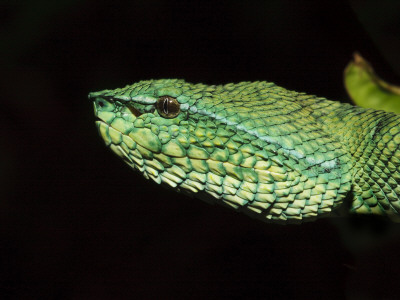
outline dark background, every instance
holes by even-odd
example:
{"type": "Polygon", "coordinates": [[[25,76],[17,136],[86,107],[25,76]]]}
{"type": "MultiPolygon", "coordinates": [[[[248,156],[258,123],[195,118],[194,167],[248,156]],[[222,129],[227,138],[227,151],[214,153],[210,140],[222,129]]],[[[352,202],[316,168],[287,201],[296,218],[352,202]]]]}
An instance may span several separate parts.
{"type": "Polygon", "coordinates": [[[323,220],[298,226],[281,226],[262,223],[223,208],[212,206],[160,188],[132,171],[105,147],[95,128],[92,104],[87,99],[88,92],[109,88],[115,88],[144,79],[181,77],[188,81],[214,84],[267,79],[287,88],[348,102],[342,82],[342,72],[356,49],[369,59],[383,78],[394,83],[400,83],[400,9],[398,1],[191,1],[0,1],[0,104],[0,299],[82,299],[261,298],[394,299],[399,295],[400,239],[398,226],[380,220],[348,219],[339,221],[323,220]]]}

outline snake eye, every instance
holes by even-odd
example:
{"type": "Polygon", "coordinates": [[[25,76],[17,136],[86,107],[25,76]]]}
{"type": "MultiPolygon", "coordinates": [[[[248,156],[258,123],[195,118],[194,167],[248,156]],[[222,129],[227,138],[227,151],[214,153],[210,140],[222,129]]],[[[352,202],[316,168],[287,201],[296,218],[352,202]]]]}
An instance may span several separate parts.
{"type": "Polygon", "coordinates": [[[179,103],[176,99],[169,96],[163,96],[158,99],[156,106],[158,112],[162,117],[167,118],[173,118],[177,116],[179,114],[180,110],[180,105],[179,103]]]}

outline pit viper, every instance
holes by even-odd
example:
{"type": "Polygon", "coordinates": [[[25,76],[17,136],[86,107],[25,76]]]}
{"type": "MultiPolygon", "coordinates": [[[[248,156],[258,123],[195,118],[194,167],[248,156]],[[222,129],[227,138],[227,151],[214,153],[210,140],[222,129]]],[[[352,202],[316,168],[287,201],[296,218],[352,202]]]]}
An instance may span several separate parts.
{"type": "Polygon", "coordinates": [[[180,79],[145,80],[120,88],[90,93],[89,98],[93,101],[97,128],[106,145],[130,166],[142,173],[145,178],[193,197],[227,206],[261,220],[276,223],[298,223],[328,216],[345,215],[349,213],[384,215],[395,221],[399,220],[400,204],[400,116],[393,113],[358,107],[299,92],[288,90],[266,81],[232,83],[221,85],[192,84],[180,79]]]}

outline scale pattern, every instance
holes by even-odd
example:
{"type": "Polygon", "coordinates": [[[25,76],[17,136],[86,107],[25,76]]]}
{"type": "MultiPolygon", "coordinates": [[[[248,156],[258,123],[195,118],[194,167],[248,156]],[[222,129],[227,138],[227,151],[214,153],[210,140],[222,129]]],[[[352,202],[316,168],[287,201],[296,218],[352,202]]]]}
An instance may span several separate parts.
{"type": "Polygon", "coordinates": [[[133,168],[138,170],[148,179],[209,202],[223,204],[262,220],[280,223],[296,223],[334,214],[343,207],[347,195],[351,200],[351,211],[362,213],[373,213],[395,215],[400,208],[397,195],[400,191],[398,184],[400,176],[397,172],[400,161],[398,146],[400,142],[399,119],[396,115],[353,107],[302,93],[287,90],[269,82],[244,82],[236,84],[216,85],[191,84],[181,80],[167,79],[143,81],[118,89],[90,93],[89,98],[93,98],[98,129],[107,146],[133,168]],[[163,96],[175,97],[181,106],[179,115],[171,119],[163,118],[154,107],[157,99],[163,96]]]}
{"type": "Polygon", "coordinates": [[[351,211],[355,213],[388,215],[395,221],[399,221],[400,204],[399,200],[400,190],[400,151],[399,147],[400,141],[400,119],[398,115],[370,109],[365,109],[349,105],[338,104],[332,101],[323,107],[330,112],[320,117],[320,121],[328,128],[335,128],[334,134],[341,140],[352,158],[353,170],[352,175],[353,181],[351,211]]]}

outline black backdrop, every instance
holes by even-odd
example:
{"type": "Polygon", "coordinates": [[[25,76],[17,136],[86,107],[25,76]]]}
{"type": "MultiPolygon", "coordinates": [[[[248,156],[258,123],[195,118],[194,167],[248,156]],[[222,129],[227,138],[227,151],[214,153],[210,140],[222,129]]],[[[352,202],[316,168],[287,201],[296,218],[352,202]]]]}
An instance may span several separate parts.
{"type": "Polygon", "coordinates": [[[92,104],[87,99],[88,92],[108,88],[116,88],[142,79],[161,78],[183,78],[188,81],[214,84],[253,80],[269,80],[287,88],[348,102],[342,83],[342,72],[356,49],[366,56],[386,79],[394,82],[399,79],[399,60],[388,60],[399,45],[399,18],[387,19],[396,5],[373,4],[369,1],[318,1],[210,1],[137,1],[3,1],[0,5],[1,23],[0,32],[0,123],[1,129],[0,146],[0,297],[5,298],[69,299],[240,298],[395,298],[399,293],[400,240],[396,226],[377,220],[323,220],[298,226],[280,226],[261,223],[223,208],[212,206],[163,189],[134,173],[106,148],[95,130],[92,104]],[[366,31],[362,17],[367,8],[384,32],[366,31]],[[386,44],[375,43],[383,37],[386,44]]]}

